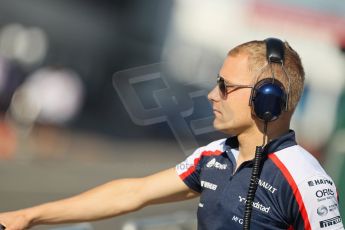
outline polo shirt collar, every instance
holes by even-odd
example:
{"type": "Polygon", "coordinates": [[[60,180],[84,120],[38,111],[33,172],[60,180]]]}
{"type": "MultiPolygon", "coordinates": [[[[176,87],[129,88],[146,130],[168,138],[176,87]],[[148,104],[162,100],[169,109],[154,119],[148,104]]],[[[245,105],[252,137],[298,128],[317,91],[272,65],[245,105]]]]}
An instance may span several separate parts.
{"type": "MultiPolygon", "coordinates": [[[[264,150],[265,153],[272,153],[297,144],[295,136],[295,132],[293,130],[289,130],[289,132],[285,134],[284,134],[277,138],[271,141],[267,144],[265,145],[264,150]]],[[[239,143],[237,137],[238,136],[234,136],[229,138],[225,141],[226,149],[238,149],[239,145],[239,143]]],[[[226,151],[229,157],[230,157],[231,151],[226,151]]],[[[255,150],[254,148],[253,153],[255,150]]]]}

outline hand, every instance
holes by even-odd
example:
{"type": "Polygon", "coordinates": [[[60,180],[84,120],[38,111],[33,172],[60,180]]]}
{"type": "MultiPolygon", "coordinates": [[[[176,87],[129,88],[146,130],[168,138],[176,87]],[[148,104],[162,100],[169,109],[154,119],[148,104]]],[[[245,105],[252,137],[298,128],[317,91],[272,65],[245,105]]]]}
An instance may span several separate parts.
{"type": "Polygon", "coordinates": [[[24,211],[16,211],[12,212],[0,213],[0,224],[4,226],[6,230],[23,230],[28,229],[31,227],[29,218],[27,216],[24,211]]]}

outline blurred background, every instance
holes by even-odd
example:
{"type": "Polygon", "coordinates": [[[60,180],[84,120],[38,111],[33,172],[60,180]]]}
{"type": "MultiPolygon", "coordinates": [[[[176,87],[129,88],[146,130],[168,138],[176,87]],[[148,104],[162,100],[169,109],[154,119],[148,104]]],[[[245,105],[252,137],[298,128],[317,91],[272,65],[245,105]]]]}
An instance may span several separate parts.
{"type": "MultiPolygon", "coordinates": [[[[306,83],[304,95],[295,114],[292,127],[296,130],[299,143],[319,159],[338,186],[341,211],[344,218],[345,206],[345,4],[342,0],[321,1],[251,0],[240,1],[152,0],[139,1],[111,0],[59,0],[2,0],[0,4],[0,212],[29,206],[70,196],[116,178],[144,176],[175,165],[198,147],[223,136],[213,130],[211,108],[206,97],[208,90],[214,86],[217,73],[228,51],[233,47],[246,41],[276,37],[286,40],[300,55],[306,71],[306,83]]],[[[113,219],[84,224],[55,227],[40,226],[34,229],[121,229],[125,230],[146,229],[195,229],[197,199],[186,202],[150,207],[135,213],[113,219]]]]}

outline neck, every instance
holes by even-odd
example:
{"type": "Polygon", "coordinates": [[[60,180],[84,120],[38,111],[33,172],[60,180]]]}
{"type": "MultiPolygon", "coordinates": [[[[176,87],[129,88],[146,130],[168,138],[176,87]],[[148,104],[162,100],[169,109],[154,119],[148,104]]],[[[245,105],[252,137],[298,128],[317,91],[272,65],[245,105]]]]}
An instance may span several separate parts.
{"type": "MultiPolygon", "coordinates": [[[[259,129],[256,125],[252,130],[248,130],[238,135],[240,159],[243,163],[243,161],[251,160],[254,158],[255,154],[256,146],[262,146],[263,144],[263,138],[264,134],[263,123],[261,128],[260,126],[259,129]]],[[[281,136],[289,131],[289,125],[287,125],[277,128],[273,123],[269,123],[267,127],[267,143],[264,144],[266,144],[275,139],[281,136]]]]}

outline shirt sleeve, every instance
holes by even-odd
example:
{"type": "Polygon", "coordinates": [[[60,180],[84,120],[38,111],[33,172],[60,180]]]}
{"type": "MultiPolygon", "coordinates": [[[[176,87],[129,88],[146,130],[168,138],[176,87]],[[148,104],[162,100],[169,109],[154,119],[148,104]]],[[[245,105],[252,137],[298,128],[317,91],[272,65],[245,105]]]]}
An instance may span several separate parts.
{"type": "Polygon", "coordinates": [[[302,182],[298,184],[298,188],[300,195],[300,199],[297,199],[298,207],[298,213],[295,213],[295,217],[293,225],[295,229],[313,229],[337,230],[344,229],[341,218],[339,208],[337,191],[334,183],[331,178],[324,175],[317,175],[308,178],[302,182]]]}
{"type": "Polygon", "coordinates": [[[177,165],[176,166],[176,171],[178,175],[183,181],[187,186],[195,191],[200,193],[201,191],[200,178],[200,174],[202,166],[201,167],[202,157],[204,147],[200,147],[192,154],[188,157],[182,162],[177,165]]]}

